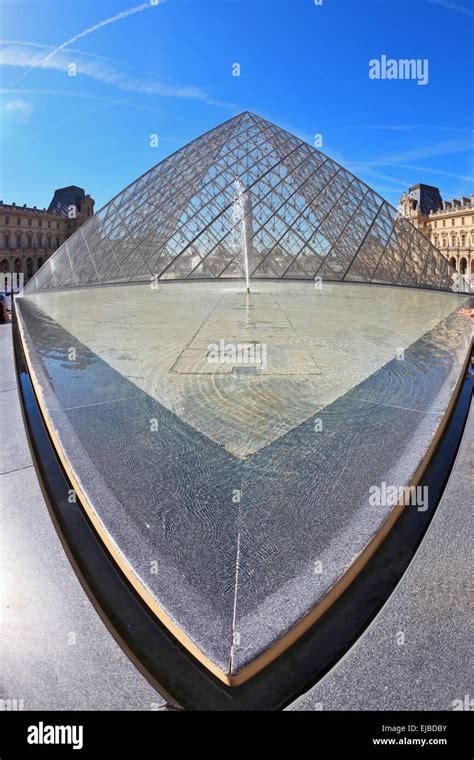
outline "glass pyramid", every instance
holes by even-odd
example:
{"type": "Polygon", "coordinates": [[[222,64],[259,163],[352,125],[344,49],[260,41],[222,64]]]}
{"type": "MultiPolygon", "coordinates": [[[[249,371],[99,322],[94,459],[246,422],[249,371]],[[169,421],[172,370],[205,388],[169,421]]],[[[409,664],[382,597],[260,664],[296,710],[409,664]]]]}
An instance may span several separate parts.
{"type": "Polygon", "coordinates": [[[26,285],[26,292],[110,283],[158,279],[243,278],[244,262],[235,240],[236,181],[244,191],[243,218],[250,277],[340,280],[445,289],[452,288],[450,264],[428,239],[371,188],[328,157],[281,128],[247,111],[211,130],[168,157],[120,193],[73,234],[26,285]]]}

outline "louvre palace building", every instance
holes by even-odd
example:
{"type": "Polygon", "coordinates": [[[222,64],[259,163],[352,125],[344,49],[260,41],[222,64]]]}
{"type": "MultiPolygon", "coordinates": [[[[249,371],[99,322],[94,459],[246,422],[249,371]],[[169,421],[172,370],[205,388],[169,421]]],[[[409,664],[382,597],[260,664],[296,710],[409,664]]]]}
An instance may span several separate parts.
{"type": "Polygon", "coordinates": [[[409,188],[408,192],[403,194],[400,201],[403,215],[411,221],[430,241],[437,248],[444,254],[455,269],[474,287],[474,193],[467,197],[462,195],[459,199],[443,200],[438,188],[422,184],[418,184],[409,188]]]}
{"type": "Polygon", "coordinates": [[[47,209],[41,209],[0,201],[0,270],[4,278],[12,273],[14,284],[19,285],[21,274],[26,282],[34,275],[57,248],[87,219],[93,215],[94,201],[82,188],[73,185],[56,190],[47,209]]]}

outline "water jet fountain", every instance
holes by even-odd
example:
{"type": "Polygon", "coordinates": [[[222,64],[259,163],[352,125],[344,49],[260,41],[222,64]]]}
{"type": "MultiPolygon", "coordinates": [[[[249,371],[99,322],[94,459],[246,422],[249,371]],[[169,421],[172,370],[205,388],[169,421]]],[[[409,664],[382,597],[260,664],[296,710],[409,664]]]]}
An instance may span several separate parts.
{"type": "Polygon", "coordinates": [[[245,221],[245,191],[238,177],[235,177],[235,192],[232,213],[234,244],[237,256],[241,251],[244,261],[244,269],[246,281],[246,292],[250,294],[249,279],[249,271],[248,250],[247,233],[245,221]]]}

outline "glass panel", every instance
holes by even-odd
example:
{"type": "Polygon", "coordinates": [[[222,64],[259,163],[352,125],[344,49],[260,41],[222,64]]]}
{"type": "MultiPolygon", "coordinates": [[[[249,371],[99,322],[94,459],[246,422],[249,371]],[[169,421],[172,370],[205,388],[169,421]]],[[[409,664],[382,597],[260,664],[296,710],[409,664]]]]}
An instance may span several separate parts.
{"type": "Polygon", "coordinates": [[[326,156],[277,126],[248,112],[235,117],[170,155],[126,188],[69,238],[27,285],[25,291],[148,278],[152,274],[163,278],[242,277],[242,254],[236,250],[233,211],[236,201],[236,176],[244,187],[246,202],[244,218],[250,270],[253,277],[313,277],[317,274],[332,279],[348,279],[427,287],[451,288],[450,272],[445,259],[415,227],[368,186],[326,156]]]}

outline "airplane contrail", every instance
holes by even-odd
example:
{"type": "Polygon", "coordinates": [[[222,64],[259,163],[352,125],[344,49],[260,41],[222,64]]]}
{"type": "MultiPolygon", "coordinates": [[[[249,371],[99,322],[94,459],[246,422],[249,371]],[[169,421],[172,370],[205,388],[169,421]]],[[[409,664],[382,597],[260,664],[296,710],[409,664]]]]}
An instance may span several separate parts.
{"type": "Polygon", "coordinates": [[[117,21],[122,20],[136,13],[143,11],[148,8],[154,7],[166,0],[154,0],[153,3],[149,1],[133,7],[121,12],[115,16],[105,19],[75,35],[60,45],[49,53],[37,63],[29,68],[24,72],[13,82],[9,85],[7,89],[11,88],[15,85],[34,69],[41,66],[53,56],[78,40],[92,33],[117,21]]]}
{"type": "Polygon", "coordinates": [[[474,10],[465,7],[448,1],[449,0],[430,0],[432,4],[438,5],[446,8],[450,10],[456,11],[467,15],[474,16],[474,10]]]}

